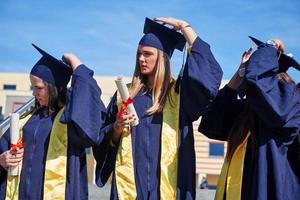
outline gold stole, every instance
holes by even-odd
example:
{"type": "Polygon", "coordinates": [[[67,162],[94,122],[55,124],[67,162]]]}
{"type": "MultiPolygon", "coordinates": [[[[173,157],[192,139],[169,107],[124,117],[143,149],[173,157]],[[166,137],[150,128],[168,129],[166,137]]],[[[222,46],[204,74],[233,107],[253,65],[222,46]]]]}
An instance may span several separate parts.
{"type": "MultiPolygon", "coordinates": [[[[67,146],[68,140],[67,125],[60,123],[60,119],[64,109],[62,108],[58,113],[55,118],[51,131],[49,144],[47,154],[45,171],[44,188],[44,199],[55,200],[61,199],[65,199],[66,174],[67,168],[67,146]]],[[[8,176],[7,181],[6,200],[18,200],[18,194],[19,176],[8,176]]],[[[20,136],[22,133],[23,127],[28,120],[33,114],[31,114],[20,120],[20,136]]],[[[19,168],[19,173],[21,170],[19,168]]]]}
{"type": "Polygon", "coordinates": [[[49,145],[47,154],[44,181],[44,199],[55,200],[64,200],[65,196],[67,169],[67,160],[68,138],[67,125],[63,124],[59,121],[64,110],[63,107],[58,113],[55,118],[53,125],[52,132],[51,130],[49,145]]]}
{"type": "MultiPolygon", "coordinates": [[[[178,162],[178,144],[179,114],[180,96],[175,91],[173,86],[171,90],[171,94],[172,104],[168,99],[163,110],[163,120],[161,138],[161,148],[160,175],[161,173],[160,182],[160,199],[167,199],[169,200],[176,199],[177,176],[178,162]]],[[[120,142],[116,159],[115,173],[118,195],[118,199],[122,200],[126,199],[136,199],[137,195],[136,193],[134,173],[134,167],[132,157],[132,147],[131,134],[127,133],[123,131],[120,142]]],[[[117,100],[119,109],[120,109],[121,103],[119,93],[117,100]]]]}
{"type": "MultiPolygon", "coordinates": [[[[19,164],[18,171],[18,175],[16,176],[12,176],[7,174],[7,182],[6,191],[6,195],[5,199],[8,200],[18,200],[18,193],[19,179],[22,166],[22,160],[19,164]]],[[[32,110],[20,117],[19,124],[19,134],[21,138],[23,135],[23,127],[33,114],[32,110]]]]}
{"type": "Polygon", "coordinates": [[[226,199],[231,200],[240,200],[241,198],[242,182],[243,175],[244,161],[247,145],[248,139],[250,135],[249,131],[247,135],[245,138],[242,143],[238,146],[233,155],[230,161],[226,158],[225,158],[219,178],[217,186],[217,192],[216,190],[215,200],[223,200],[225,189],[226,191],[226,199]]]}

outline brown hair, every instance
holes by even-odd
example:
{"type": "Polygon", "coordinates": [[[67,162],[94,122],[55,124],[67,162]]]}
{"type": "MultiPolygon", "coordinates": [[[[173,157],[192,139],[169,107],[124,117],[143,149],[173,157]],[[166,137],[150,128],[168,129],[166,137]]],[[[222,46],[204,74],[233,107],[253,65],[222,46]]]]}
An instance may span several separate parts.
{"type": "Polygon", "coordinates": [[[288,83],[295,83],[291,77],[285,72],[282,72],[278,73],[279,78],[283,80],[288,83]]]}
{"type": "Polygon", "coordinates": [[[282,72],[278,74],[279,78],[283,80],[288,83],[294,83],[295,85],[295,90],[300,90],[300,83],[296,84],[294,80],[287,74],[289,73],[283,72],[282,72]]]}
{"type": "Polygon", "coordinates": [[[238,116],[230,131],[228,141],[226,159],[230,160],[238,146],[243,142],[247,135],[250,130],[250,136],[253,154],[254,155],[256,155],[257,145],[257,140],[255,134],[255,113],[248,107],[246,107],[244,111],[238,116]]]}
{"type": "MultiPolygon", "coordinates": [[[[45,85],[48,89],[49,96],[48,99],[48,106],[46,106],[46,114],[48,115],[53,112],[57,112],[59,110],[65,105],[66,101],[67,88],[65,87],[61,87],[59,88],[53,84],[43,81],[45,85]]],[[[36,110],[42,107],[36,99],[35,108],[36,110]]]]}

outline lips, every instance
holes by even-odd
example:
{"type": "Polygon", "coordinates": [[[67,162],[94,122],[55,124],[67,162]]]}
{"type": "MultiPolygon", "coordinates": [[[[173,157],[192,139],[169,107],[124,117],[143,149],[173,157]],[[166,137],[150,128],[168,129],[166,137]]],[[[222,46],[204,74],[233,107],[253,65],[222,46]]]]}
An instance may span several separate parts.
{"type": "Polygon", "coordinates": [[[140,68],[143,69],[147,69],[147,65],[140,65],[140,68]]]}

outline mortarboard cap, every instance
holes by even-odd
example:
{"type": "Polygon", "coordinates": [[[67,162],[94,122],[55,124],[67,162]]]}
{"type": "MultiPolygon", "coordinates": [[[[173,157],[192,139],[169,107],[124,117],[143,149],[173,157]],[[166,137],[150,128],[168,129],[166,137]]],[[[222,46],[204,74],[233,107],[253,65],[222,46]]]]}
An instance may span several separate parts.
{"type": "Polygon", "coordinates": [[[32,44],[34,48],[38,50],[42,55],[42,57],[33,67],[30,73],[31,74],[36,76],[49,83],[51,83],[58,87],[63,86],[61,87],[66,87],[69,81],[72,74],[72,70],[68,65],[57,59],[52,56],[40,48],[33,44],[32,44]]]}
{"type": "MultiPolygon", "coordinates": [[[[291,56],[287,55],[283,53],[282,55],[281,53],[279,60],[278,59],[279,67],[279,71],[277,72],[285,72],[290,68],[288,67],[293,67],[299,71],[300,71],[300,66],[298,62],[291,56]]],[[[262,45],[263,44],[267,44],[253,37],[249,36],[250,39],[258,46],[262,45]]]]}
{"type": "Polygon", "coordinates": [[[151,46],[160,49],[171,57],[175,49],[175,48],[181,51],[182,51],[185,45],[186,41],[183,35],[175,30],[169,28],[146,17],[145,20],[144,29],[143,33],[145,34],[141,39],[139,43],[140,45],[151,46]]]}
{"type": "Polygon", "coordinates": [[[300,66],[298,62],[291,56],[285,54],[281,54],[279,60],[278,60],[280,68],[279,66],[279,72],[286,72],[289,68],[290,67],[292,66],[293,67],[299,71],[300,71],[300,66]]]}
{"type": "Polygon", "coordinates": [[[265,43],[251,36],[247,36],[258,46],[262,45],[260,44],[265,44],[265,43]]]}

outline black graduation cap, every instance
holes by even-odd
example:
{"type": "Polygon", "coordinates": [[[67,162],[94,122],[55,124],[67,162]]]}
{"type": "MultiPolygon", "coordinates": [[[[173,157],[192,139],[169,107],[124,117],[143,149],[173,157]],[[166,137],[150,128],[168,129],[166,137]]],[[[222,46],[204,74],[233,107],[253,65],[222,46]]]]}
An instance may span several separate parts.
{"type": "Polygon", "coordinates": [[[36,76],[49,83],[51,83],[57,86],[58,87],[63,86],[61,87],[66,87],[69,81],[72,74],[72,70],[68,65],[52,56],[37,46],[33,44],[32,44],[34,48],[38,50],[42,55],[42,57],[33,67],[30,73],[31,74],[36,76]]]}
{"type": "Polygon", "coordinates": [[[279,65],[279,72],[286,72],[289,68],[290,67],[292,66],[293,67],[299,71],[300,71],[300,66],[298,62],[292,57],[288,55],[285,54],[281,54],[279,60],[278,59],[279,65]]]}
{"type": "MultiPolygon", "coordinates": [[[[277,72],[285,72],[290,68],[288,67],[293,67],[299,71],[300,71],[300,66],[298,62],[291,56],[285,55],[287,54],[282,53],[278,61],[279,65],[279,71],[277,72]]],[[[249,36],[248,37],[258,46],[265,44],[265,43],[253,37],[249,36]]]]}
{"type": "Polygon", "coordinates": [[[151,46],[159,49],[163,51],[169,55],[169,57],[171,57],[173,52],[174,52],[175,48],[181,51],[182,51],[185,45],[186,41],[183,35],[175,30],[167,27],[150,19],[146,17],[145,20],[144,29],[143,33],[145,34],[141,39],[139,43],[140,45],[151,46]]]}
{"type": "Polygon", "coordinates": [[[258,46],[262,45],[260,44],[265,44],[265,43],[251,36],[247,36],[258,46]]]}

